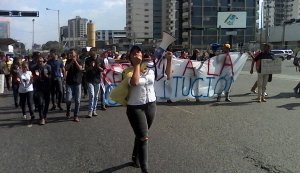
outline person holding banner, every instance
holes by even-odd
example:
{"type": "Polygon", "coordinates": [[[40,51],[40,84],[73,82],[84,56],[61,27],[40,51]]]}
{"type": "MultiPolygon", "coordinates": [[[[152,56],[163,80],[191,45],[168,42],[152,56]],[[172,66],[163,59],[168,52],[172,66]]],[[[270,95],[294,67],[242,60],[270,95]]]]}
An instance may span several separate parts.
{"type": "MultiPolygon", "coordinates": [[[[156,97],[154,89],[155,73],[153,69],[148,68],[141,72],[141,66],[143,62],[143,55],[141,51],[141,48],[137,46],[133,46],[130,51],[130,61],[133,67],[133,72],[132,77],[128,78],[129,88],[129,93],[127,103],[127,116],[135,134],[134,148],[132,155],[133,167],[140,167],[143,173],[148,173],[148,146],[147,148],[149,138],[148,133],[151,126],[153,122],[156,112],[156,97]]],[[[168,51],[165,56],[167,59],[166,73],[169,77],[171,72],[172,53],[168,51]]]]}
{"type": "MultiPolygon", "coordinates": [[[[223,76],[227,76],[227,74],[226,73],[231,73],[228,76],[231,76],[233,72],[233,68],[232,70],[230,64],[232,64],[230,54],[229,56],[230,48],[231,48],[230,44],[224,44],[222,52],[223,54],[227,54],[226,55],[224,59],[224,62],[223,67],[226,68],[225,66],[229,66],[229,68],[228,72],[227,71],[223,69],[221,72],[223,74],[220,74],[221,78],[223,76]],[[231,62],[228,62],[229,61],[231,62]]],[[[231,83],[229,87],[224,88],[225,96],[225,101],[228,102],[232,102],[232,101],[229,97],[230,87],[231,89],[231,83]]],[[[217,97],[217,102],[220,102],[221,100],[221,96],[222,92],[217,93],[218,96],[217,97]]]]}
{"type": "Polygon", "coordinates": [[[261,61],[263,59],[274,59],[273,55],[270,50],[271,50],[271,45],[269,44],[264,44],[263,47],[263,51],[255,57],[254,61],[256,62],[256,66],[258,77],[257,83],[258,87],[258,99],[257,97],[258,102],[266,102],[265,96],[264,94],[266,90],[267,83],[269,78],[269,74],[261,74],[261,68],[262,70],[261,61]]]}

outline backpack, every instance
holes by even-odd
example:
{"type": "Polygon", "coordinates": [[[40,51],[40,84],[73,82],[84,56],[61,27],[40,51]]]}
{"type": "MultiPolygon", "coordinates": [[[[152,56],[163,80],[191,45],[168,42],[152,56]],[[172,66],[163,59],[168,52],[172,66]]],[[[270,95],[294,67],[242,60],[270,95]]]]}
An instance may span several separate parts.
{"type": "Polygon", "coordinates": [[[298,57],[294,57],[293,63],[295,66],[299,66],[299,62],[300,58],[298,57]]]}

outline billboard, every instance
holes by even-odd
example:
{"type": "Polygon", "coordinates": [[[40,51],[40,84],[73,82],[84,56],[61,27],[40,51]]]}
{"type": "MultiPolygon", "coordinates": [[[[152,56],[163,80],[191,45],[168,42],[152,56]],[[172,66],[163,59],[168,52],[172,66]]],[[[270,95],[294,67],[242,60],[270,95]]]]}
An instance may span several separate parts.
{"type": "Polygon", "coordinates": [[[234,12],[218,12],[217,28],[221,27],[222,28],[246,28],[246,24],[247,14],[246,12],[238,12],[232,11],[234,12]]]}

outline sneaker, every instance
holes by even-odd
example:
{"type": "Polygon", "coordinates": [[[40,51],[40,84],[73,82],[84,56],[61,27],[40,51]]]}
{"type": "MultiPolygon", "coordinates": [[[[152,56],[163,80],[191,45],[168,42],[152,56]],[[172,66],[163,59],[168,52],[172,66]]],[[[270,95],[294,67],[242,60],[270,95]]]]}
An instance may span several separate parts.
{"type": "Polygon", "coordinates": [[[50,110],[52,111],[56,109],[56,106],[52,106],[52,108],[50,110]]]}
{"type": "Polygon", "coordinates": [[[66,114],[66,116],[69,120],[70,116],[70,111],[67,111],[66,114]]]}
{"type": "Polygon", "coordinates": [[[265,92],[264,91],[264,96],[268,96],[269,95],[265,92]]]}
{"type": "Polygon", "coordinates": [[[33,124],[35,117],[34,115],[31,115],[31,117],[29,121],[29,124],[33,124]]]}
{"type": "Polygon", "coordinates": [[[60,106],[58,106],[59,110],[61,111],[65,110],[60,106]]]}
{"type": "Polygon", "coordinates": [[[132,156],[132,167],[139,168],[140,168],[140,166],[138,158],[136,156],[132,156]]]}
{"type": "Polygon", "coordinates": [[[227,102],[231,102],[233,101],[229,98],[226,98],[225,101],[227,102]]]}
{"type": "Polygon", "coordinates": [[[92,117],[93,116],[98,116],[98,115],[96,111],[93,111],[92,117]]]}
{"type": "Polygon", "coordinates": [[[101,108],[101,110],[106,111],[104,110],[108,110],[107,109],[105,105],[102,105],[101,108]]]}
{"type": "Polygon", "coordinates": [[[217,102],[220,102],[221,100],[221,96],[218,96],[217,98],[217,102]]]}
{"type": "Polygon", "coordinates": [[[23,115],[23,119],[27,119],[27,116],[25,115],[23,115]]]}
{"type": "Polygon", "coordinates": [[[80,122],[79,118],[76,116],[75,118],[74,116],[74,120],[73,118],[74,122],[80,122]]]}
{"type": "Polygon", "coordinates": [[[45,119],[41,119],[39,123],[41,125],[45,125],[46,121],[45,123],[45,119]]]}
{"type": "Polygon", "coordinates": [[[87,117],[88,118],[92,118],[93,114],[93,112],[89,111],[87,117]]]}
{"type": "Polygon", "coordinates": [[[252,93],[257,94],[257,91],[255,90],[251,90],[252,93]]]}

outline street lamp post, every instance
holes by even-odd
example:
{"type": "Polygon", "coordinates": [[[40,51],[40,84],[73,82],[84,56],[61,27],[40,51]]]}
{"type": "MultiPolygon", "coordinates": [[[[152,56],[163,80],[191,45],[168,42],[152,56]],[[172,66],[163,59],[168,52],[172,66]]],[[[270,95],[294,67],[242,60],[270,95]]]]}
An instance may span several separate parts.
{"type": "Polygon", "coordinates": [[[32,30],[33,28],[32,33],[32,51],[34,48],[34,25],[35,19],[32,19],[33,25],[32,25],[33,27],[32,30]]]}
{"type": "Polygon", "coordinates": [[[55,11],[57,11],[58,17],[58,41],[60,44],[60,11],[58,10],[47,8],[46,9],[46,10],[55,11]]]}

